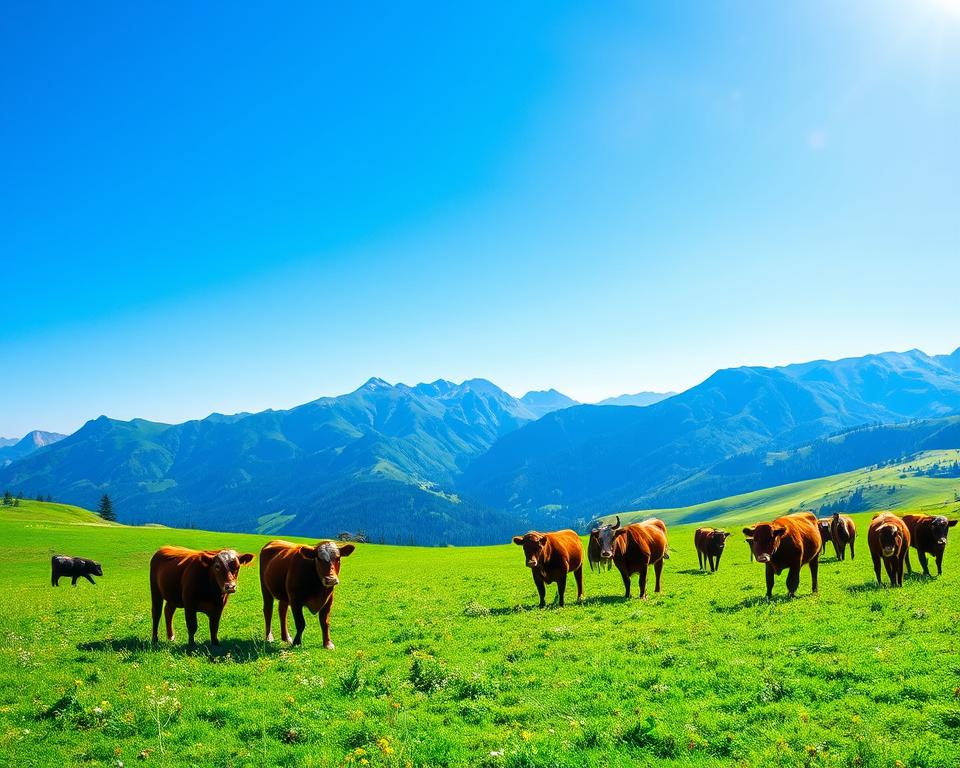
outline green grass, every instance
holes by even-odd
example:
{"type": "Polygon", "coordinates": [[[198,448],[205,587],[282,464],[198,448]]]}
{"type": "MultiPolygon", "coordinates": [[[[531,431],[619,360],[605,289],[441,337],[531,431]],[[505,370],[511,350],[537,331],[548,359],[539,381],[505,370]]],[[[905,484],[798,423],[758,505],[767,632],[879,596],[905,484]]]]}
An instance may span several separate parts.
{"type": "MultiPolygon", "coordinates": [[[[763,569],[749,560],[739,533],[732,538],[717,575],[698,573],[691,526],[670,528],[672,557],[665,567],[663,594],[624,602],[617,572],[585,574],[587,603],[538,611],[533,584],[517,547],[423,549],[362,545],[344,564],[331,626],[337,650],[323,651],[316,619],[309,623],[302,649],[264,645],[256,565],[244,571],[221,625],[222,650],[212,654],[206,645],[189,654],[181,642],[150,647],[147,563],[152,552],[163,543],[257,551],[269,537],[102,525],[80,510],[29,502],[18,510],[0,510],[0,764],[15,766],[263,766],[638,766],[955,766],[960,752],[960,541],[951,542],[942,579],[909,578],[902,590],[875,589],[864,539],[866,515],[857,515],[861,535],[858,559],[839,563],[828,557],[821,566],[821,594],[812,597],[806,570],[797,600],[763,600],[763,569]],[[96,585],[49,587],[49,556],[56,551],[102,560],[105,574],[96,585]]],[[[184,638],[182,611],[177,617],[178,638],[184,638]]]]}
{"type": "Polygon", "coordinates": [[[655,515],[669,524],[692,523],[709,520],[711,525],[728,525],[776,517],[796,510],[807,509],[815,511],[825,504],[834,502],[862,487],[870,509],[901,511],[921,511],[925,514],[960,514],[960,502],[956,499],[960,490],[960,478],[948,478],[916,476],[914,470],[927,468],[936,463],[952,463],[960,459],[960,450],[940,450],[925,452],[904,462],[880,468],[866,468],[825,477],[778,486],[687,507],[667,509],[640,510],[621,514],[622,523],[633,522],[655,515]]]}

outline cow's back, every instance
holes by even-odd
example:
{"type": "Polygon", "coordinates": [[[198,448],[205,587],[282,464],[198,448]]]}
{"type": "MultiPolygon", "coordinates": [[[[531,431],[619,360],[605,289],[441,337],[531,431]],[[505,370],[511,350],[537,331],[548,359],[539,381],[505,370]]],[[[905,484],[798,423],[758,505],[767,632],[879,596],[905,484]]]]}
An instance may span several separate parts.
{"type": "Polygon", "coordinates": [[[274,540],[265,545],[261,551],[259,560],[260,570],[261,588],[278,599],[288,601],[296,597],[304,599],[314,593],[318,593],[321,585],[316,575],[314,563],[303,557],[300,552],[301,545],[282,540],[274,540]]]}
{"type": "Polygon", "coordinates": [[[573,530],[567,529],[546,534],[548,539],[554,551],[554,557],[561,556],[567,563],[568,571],[577,571],[583,564],[583,546],[579,535],[573,530]]]}
{"type": "Polygon", "coordinates": [[[182,606],[186,594],[202,592],[203,586],[200,571],[200,552],[181,547],[163,546],[151,557],[150,570],[151,587],[157,590],[164,599],[177,606],[182,606]]]}
{"type": "Polygon", "coordinates": [[[784,527],[787,531],[773,558],[778,562],[787,567],[805,564],[819,556],[822,546],[822,542],[817,518],[811,512],[798,512],[778,518],[771,524],[774,528],[784,527]]]}

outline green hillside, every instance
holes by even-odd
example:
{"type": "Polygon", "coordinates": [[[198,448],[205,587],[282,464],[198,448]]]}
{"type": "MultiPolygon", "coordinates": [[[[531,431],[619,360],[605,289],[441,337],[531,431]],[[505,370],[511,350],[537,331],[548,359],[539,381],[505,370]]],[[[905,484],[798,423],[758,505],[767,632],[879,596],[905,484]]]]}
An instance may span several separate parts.
{"type": "Polygon", "coordinates": [[[864,508],[873,510],[918,511],[928,514],[960,514],[960,476],[930,477],[929,473],[937,466],[951,465],[960,460],[960,450],[926,451],[905,461],[881,467],[871,467],[821,478],[783,485],[682,508],[638,510],[621,514],[622,522],[631,522],[653,516],[672,524],[693,523],[707,521],[721,525],[730,525],[773,517],[793,511],[804,509],[816,512],[826,505],[849,501],[856,492],[861,491],[864,508]]]}
{"type": "MultiPolygon", "coordinates": [[[[670,527],[672,558],[664,568],[664,592],[645,601],[624,601],[617,573],[585,574],[586,604],[535,611],[535,589],[517,546],[419,549],[364,545],[344,563],[331,625],[336,651],[323,651],[316,619],[309,622],[302,649],[264,643],[256,565],[244,571],[221,624],[222,647],[211,654],[202,616],[198,651],[189,654],[181,642],[150,647],[147,566],[151,552],[164,543],[258,551],[269,537],[184,530],[95,525],[91,515],[33,503],[0,515],[0,764],[23,766],[340,766],[538,768],[597,766],[838,766],[931,768],[954,765],[960,746],[959,666],[960,540],[950,543],[942,579],[909,578],[902,590],[877,589],[863,548],[854,561],[823,560],[820,595],[813,597],[804,571],[798,600],[786,601],[781,577],[772,603],[764,600],[763,572],[735,536],[716,575],[700,574],[692,544],[693,525],[670,527]],[[105,566],[97,584],[50,587],[49,556],[55,552],[93,557],[105,566]]],[[[744,518],[772,515],[775,510],[742,509],[744,518]]],[[[175,621],[180,641],[185,630],[181,611],[175,621]]],[[[870,512],[855,514],[862,533],[870,512]]]]}
{"type": "Polygon", "coordinates": [[[44,525],[52,524],[63,525],[106,526],[117,527],[117,523],[111,523],[103,520],[95,513],[80,507],[65,504],[42,502],[25,499],[21,499],[18,507],[0,507],[0,518],[5,522],[14,522],[27,524],[44,525]]]}

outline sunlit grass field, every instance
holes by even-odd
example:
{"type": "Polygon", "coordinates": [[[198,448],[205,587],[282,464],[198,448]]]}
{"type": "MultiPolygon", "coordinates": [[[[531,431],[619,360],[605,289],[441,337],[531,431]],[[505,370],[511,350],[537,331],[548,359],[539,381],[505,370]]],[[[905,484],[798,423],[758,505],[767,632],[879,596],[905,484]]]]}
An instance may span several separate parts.
{"type": "MultiPolygon", "coordinates": [[[[811,596],[809,574],[804,570],[797,600],[785,600],[782,574],[772,603],[763,599],[763,568],[750,560],[737,526],[716,575],[699,573],[691,526],[670,528],[672,557],[665,568],[663,594],[624,601],[617,571],[585,575],[586,604],[537,611],[534,585],[517,546],[433,549],[363,545],[344,563],[331,624],[336,651],[323,651],[318,623],[310,616],[302,649],[264,643],[256,564],[244,570],[221,624],[221,649],[211,654],[203,615],[195,653],[186,652],[182,611],[177,616],[178,641],[151,648],[147,563],[154,549],[166,543],[257,552],[270,537],[88,524],[96,519],[71,508],[26,502],[21,509],[0,508],[0,764],[15,766],[131,765],[182,766],[636,766],[957,766],[960,757],[960,538],[949,545],[942,579],[911,577],[902,590],[876,589],[866,545],[866,514],[858,515],[858,549],[855,561],[823,560],[820,596],[811,596]],[[106,574],[96,584],[49,586],[49,558],[55,552],[100,559],[106,574]]],[[[743,519],[763,519],[763,510],[756,508],[743,519]]]]}

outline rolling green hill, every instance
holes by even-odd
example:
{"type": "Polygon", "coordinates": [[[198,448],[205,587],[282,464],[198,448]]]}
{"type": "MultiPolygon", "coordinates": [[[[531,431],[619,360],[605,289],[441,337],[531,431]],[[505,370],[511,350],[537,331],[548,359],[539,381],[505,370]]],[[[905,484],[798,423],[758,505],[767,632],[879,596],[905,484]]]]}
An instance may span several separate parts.
{"type": "MultiPolygon", "coordinates": [[[[91,515],[33,502],[15,514],[0,512],[0,764],[39,768],[54,765],[261,766],[409,768],[587,768],[772,766],[822,768],[939,768],[955,765],[960,749],[960,708],[956,674],[960,667],[960,540],[950,542],[943,578],[908,577],[903,590],[877,589],[864,549],[852,562],[823,558],[820,595],[812,596],[806,571],[796,600],[785,600],[781,577],[771,602],[764,600],[763,568],[749,561],[743,542],[731,543],[716,575],[699,573],[692,544],[693,525],[670,526],[672,556],[664,570],[664,591],[645,601],[624,599],[617,573],[585,573],[585,604],[537,611],[534,586],[517,547],[421,548],[363,545],[344,563],[331,622],[336,651],[323,651],[316,619],[309,622],[301,649],[264,643],[256,565],[244,570],[222,620],[220,649],[210,650],[202,616],[197,651],[184,649],[182,611],[175,618],[179,641],[151,647],[147,566],[152,551],[166,543],[257,552],[269,537],[186,530],[93,525],[91,515]],[[93,557],[105,567],[96,585],[50,587],[49,556],[55,552],[93,557]]],[[[774,514],[775,509],[740,509],[741,520],[774,514]]],[[[870,511],[854,515],[862,532],[870,511]]]]}
{"type": "Polygon", "coordinates": [[[855,512],[863,509],[921,512],[925,514],[960,515],[960,472],[952,469],[960,459],[960,450],[925,451],[904,461],[765,489],[687,507],[633,511],[621,514],[622,522],[632,522],[654,516],[672,524],[685,524],[709,521],[713,525],[731,525],[765,519],[799,510],[817,511],[827,505],[853,501],[855,512]],[[863,501],[854,499],[857,493],[863,501]]]}

